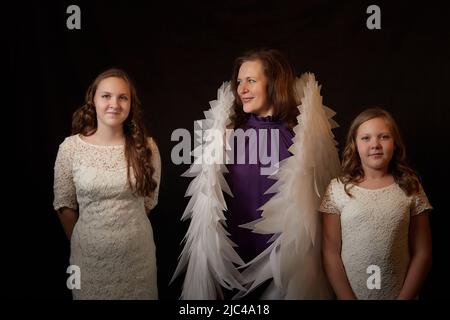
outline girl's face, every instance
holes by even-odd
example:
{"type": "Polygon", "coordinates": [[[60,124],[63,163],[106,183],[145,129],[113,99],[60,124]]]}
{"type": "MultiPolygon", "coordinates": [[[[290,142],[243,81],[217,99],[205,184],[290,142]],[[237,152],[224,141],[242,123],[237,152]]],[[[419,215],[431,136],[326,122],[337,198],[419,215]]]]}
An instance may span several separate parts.
{"type": "Polygon", "coordinates": [[[96,110],[98,127],[103,126],[114,128],[122,128],[123,123],[127,118],[129,114],[131,105],[131,99],[129,86],[127,82],[121,78],[115,77],[110,77],[102,80],[98,85],[94,98],[94,102],[96,110]]]}
{"type": "Polygon", "coordinates": [[[356,135],[356,143],[358,152],[361,162],[364,171],[373,170],[387,172],[391,160],[395,149],[395,143],[391,131],[391,127],[386,119],[377,117],[362,123],[357,130],[356,135]]]}
{"type": "Polygon", "coordinates": [[[273,106],[270,105],[267,92],[268,80],[264,73],[263,66],[260,60],[256,60],[254,61],[245,61],[240,67],[237,81],[238,85],[237,90],[238,95],[242,103],[244,112],[249,113],[253,113],[259,116],[268,116],[273,114],[273,106]]]}

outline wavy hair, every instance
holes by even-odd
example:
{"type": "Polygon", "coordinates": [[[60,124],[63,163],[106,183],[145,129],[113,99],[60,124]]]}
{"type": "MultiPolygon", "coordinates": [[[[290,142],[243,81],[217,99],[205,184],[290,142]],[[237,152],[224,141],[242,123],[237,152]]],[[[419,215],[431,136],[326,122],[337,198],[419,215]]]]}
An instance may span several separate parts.
{"type": "Polygon", "coordinates": [[[378,107],[367,109],[359,114],[353,121],[348,132],[346,140],[346,145],[342,155],[342,175],[339,179],[344,183],[344,188],[346,193],[351,196],[349,184],[361,183],[364,178],[364,173],[359,155],[357,150],[356,137],[357,131],[361,124],[369,120],[376,118],[384,118],[389,124],[394,141],[394,152],[388,168],[389,173],[393,176],[395,181],[408,196],[418,192],[419,190],[419,180],[417,175],[408,165],[406,161],[406,155],[405,146],[402,139],[397,125],[390,113],[383,109],[378,107]]]}
{"type": "Polygon", "coordinates": [[[297,124],[296,118],[299,113],[295,97],[294,84],[296,79],[294,69],[281,52],[275,49],[259,49],[248,51],[236,59],[234,63],[231,79],[231,88],[235,97],[233,105],[234,114],[231,118],[232,127],[235,129],[239,127],[247,121],[250,115],[244,112],[242,103],[237,92],[238,83],[237,80],[240,68],[243,63],[249,61],[260,61],[263,67],[264,73],[268,80],[268,84],[267,91],[269,103],[274,106],[274,112],[273,116],[278,118],[291,128],[297,124]]]}
{"type": "Polygon", "coordinates": [[[147,134],[142,120],[140,102],[137,96],[136,90],[134,85],[127,74],[121,69],[112,68],[100,73],[88,88],[85,97],[85,104],[74,112],[72,119],[72,135],[81,134],[85,136],[89,136],[95,133],[97,129],[97,116],[94,101],[94,97],[99,84],[103,80],[107,78],[114,77],[122,79],[128,84],[130,92],[130,112],[123,125],[123,129],[125,137],[125,156],[127,164],[127,176],[128,182],[133,192],[141,196],[149,196],[156,189],[157,183],[153,178],[153,174],[155,170],[151,163],[152,153],[149,143],[147,134]],[[135,180],[134,184],[131,174],[131,168],[133,171],[135,180]]]}

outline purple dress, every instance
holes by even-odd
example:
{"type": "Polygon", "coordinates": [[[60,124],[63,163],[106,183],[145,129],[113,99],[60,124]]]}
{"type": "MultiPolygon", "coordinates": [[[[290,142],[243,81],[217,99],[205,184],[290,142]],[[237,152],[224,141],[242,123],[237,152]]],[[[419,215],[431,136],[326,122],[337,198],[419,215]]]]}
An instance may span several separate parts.
{"type": "MultiPolygon", "coordinates": [[[[239,148],[238,139],[234,137],[235,145],[230,154],[230,159],[235,160],[227,165],[229,172],[225,177],[234,197],[224,195],[229,210],[225,214],[227,221],[227,228],[230,233],[231,240],[239,246],[235,249],[242,259],[247,262],[254,258],[270,245],[267,241],[273,236],[255,233],[249,229],[238,226],[260,218],[262,211],[258,209],[270,199],[274,194],[264,194],[277,180],[267,178],[268,169],[280,161],[292,155],[288,150],[292,143],[293,131],[285,126],[281,121],[271,116],[261,117],[251,114],[247,122],[241,127],[246,134],[245,143],[239,148]],[[276,152],[274,143],[278,142],[279,149],[277,154],[272,155],[272,149],[276,152]]],[[[234,136],[238,135],[236,130],[234,136]]]]}

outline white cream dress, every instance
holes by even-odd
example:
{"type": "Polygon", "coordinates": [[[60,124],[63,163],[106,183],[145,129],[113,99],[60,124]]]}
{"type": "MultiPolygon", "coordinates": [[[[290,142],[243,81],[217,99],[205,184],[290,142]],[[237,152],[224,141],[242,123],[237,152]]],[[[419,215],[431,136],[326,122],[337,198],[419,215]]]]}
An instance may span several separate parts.
{"type": "Polygon", "coordinates": [[[341,256],[348,279],[357,299],[395,299],[402,288],[410,260],[409,247],[409,225],[411,217],[424,212],[432,208],[422,187],[418,194],[407,196],[397,183],[378,189],[368,189],[353,185],[350,191],[353,197],[348,196],[344,189],[344,184],[337,179],[333,179],[328,187],[319,211],[340,215],[342,241],[341,256]],[[380,276],[379,287],[374,280],[375,270],[379,266],[380,276]]]}
{"type": "Polygon", "coordinates": [[[157,205],[159,188],[161,164],[158,148],[151,138],[150,143],[152,151],[152,163],[155,169],[154,177],[159,185],[151,197],[142,197],[134,195],[128,183],[126,162],[124,152],[124,145],[110,146],[102,146],[91,144],[81,139],[78,134],[66,138],[60,146],[54,168],[54,210],[66,207],[78,210],[79,216],[74,228],[71,240],[70,264],[80,267],[81,288],[72,290],[74,299],[158,299],[155,247],[152,228],[146,213],[157,205]]]}

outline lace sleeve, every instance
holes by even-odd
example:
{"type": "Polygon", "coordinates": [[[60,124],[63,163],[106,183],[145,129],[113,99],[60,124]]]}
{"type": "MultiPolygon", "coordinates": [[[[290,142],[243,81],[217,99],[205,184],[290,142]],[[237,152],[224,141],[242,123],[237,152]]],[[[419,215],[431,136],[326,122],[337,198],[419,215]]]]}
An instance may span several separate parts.
{"type": "Polygon", "coordinates": [[[152,194],[151,196],[145,197],[145,207],[147,212],[152,209],[157,205],[158,201],[159,189],[160,185],[161,173],[161,160],[159,151],[157,146],[153,139],[151,139],[153,138],[149,139],[152,152],[152,164],[155,170],[153,176],[157,184],[156,188],[152,194]]]}
{"type": "Polygon", "coordinates": [[[337,214],[341,214],[340,213],[336,199],[335,193],[337,185],[336,181],[335,179],[330,182],[330,183],[327,188],[325,194],[322,199],[321,206],[320,204],[319,211],[322,212],[337,214]]]}
{"type": "Polygon", "coordinates": [[[76,196],[76,191],[73,179],[72,171],[73,151],[73,147],[68,138],[62,143],[60,144],[54,168],[54,199],[53,206],[56,211],[63,207],[67,207],[76,210],[78,207],[76,196]]]}
{"type": "Polygon", "coordinates": [[[412,196],[410,212],[412,217],[413,216],[422,213],[427,210],[429,210],[433,209],[433,208],[429,202],[424,190],[423,189],[421,185],[420,184],[419,192],[415,194],[412,196]]]}

